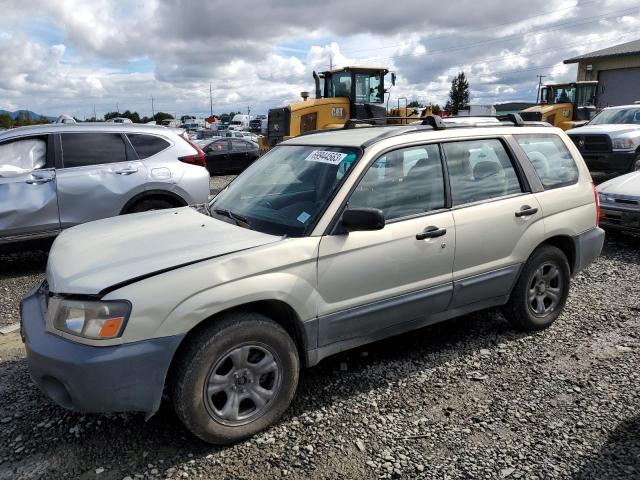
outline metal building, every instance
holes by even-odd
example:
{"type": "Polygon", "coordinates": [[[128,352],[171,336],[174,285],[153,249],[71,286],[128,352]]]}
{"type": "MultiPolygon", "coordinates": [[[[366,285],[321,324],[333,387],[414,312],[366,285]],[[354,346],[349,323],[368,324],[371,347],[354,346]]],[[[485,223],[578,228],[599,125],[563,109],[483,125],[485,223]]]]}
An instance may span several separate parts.
{"type": "Polygon", "coordinates": [[[598,107],[631,104],[640,100],[640,39],[636,40],[564,60],[564,64],[578,63],[577,80],[599,80],[597,98],[598,107]]]}

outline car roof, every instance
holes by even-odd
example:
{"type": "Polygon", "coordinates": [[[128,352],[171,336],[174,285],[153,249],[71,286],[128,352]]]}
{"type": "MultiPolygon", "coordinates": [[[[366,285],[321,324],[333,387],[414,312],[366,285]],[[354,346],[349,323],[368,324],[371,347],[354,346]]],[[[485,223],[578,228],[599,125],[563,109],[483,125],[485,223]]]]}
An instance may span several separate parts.
{"type": "Polygon", "coordinates": [[[84,122],[80,123],[57,123],[18,127],[4,131],[0,133],[0,140],[5,139],[30,135],[40,135],[52,133],[87,132],[128,132],[158,134],[176,134],[174,130],[161,125],[154,125],[131,123],[84,122]]]}
{"type": "MultiPolygon", "coordinates": [[[[559,130],[544,122],[526,122],[521,126],[516,126],[502,122],[480,121],[473,123],[467,120],[459,122],[445,121],[446,128],[440,129],[435,129],[428,125],[414,124],[407,125],[361,126],[349,128],[321,131],[301,135],[281,143],[283,145],[335,146],[363,148],[387,140],[396,139],[401,136],[408,141],[420,140],[424,141],[463,137],[471,137],[481,135],[499,135],[519,133],[549,132],[559,130]]],[[[486,119],[487,117],[477,117],[486,119]]]]}

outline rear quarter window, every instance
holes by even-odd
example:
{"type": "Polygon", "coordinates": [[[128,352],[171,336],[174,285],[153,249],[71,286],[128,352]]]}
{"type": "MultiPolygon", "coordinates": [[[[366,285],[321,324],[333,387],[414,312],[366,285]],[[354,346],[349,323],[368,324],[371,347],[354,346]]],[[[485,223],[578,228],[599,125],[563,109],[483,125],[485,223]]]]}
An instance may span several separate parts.
{"type": "Polygon", "coordinates": [[[515,135],[516,140],[525,152],[537,173],[545,189],[549,189],[558,188],[574,184],[578,181],[579,174],[577,166],[570,152],[559,136],[552,134],[530,134],[528,135],[515,135]]]}
{"type": "Polygon", "coordinates": [[[139,159],[144,159],[153,156],[169,147],[170,143],[164,139],[153,135],[139,134],[128,134],[128,137],[137,154],[139,159]]]}

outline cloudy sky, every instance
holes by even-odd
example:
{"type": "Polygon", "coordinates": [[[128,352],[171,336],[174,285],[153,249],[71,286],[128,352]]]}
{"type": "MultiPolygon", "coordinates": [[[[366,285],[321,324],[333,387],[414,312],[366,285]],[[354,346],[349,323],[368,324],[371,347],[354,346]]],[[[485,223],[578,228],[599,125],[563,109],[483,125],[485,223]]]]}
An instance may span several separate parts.
{"type": "Polygon", "coordinates": [[[131,109],[150,116],[152,94],[156,109],[178,114],[209,112],[209,86],[211,81],[214,112],[237,110],[266,113],[267,109],[298,99],[300,90],[313,90],[312,71],[350,64],[385,66],[397,72],[397,85],[391,91],[391,103],[401,96],[427,103],[445,103],[451,79],[461,70],[470,77],[472,103],[490,103],[515,100],[532,101],[536,95],[537,75],[546,75],[545,82],[575,79],[575,65],[562,65],[564,58],[640,38],[640,0],[457,0],[453,1],[411,0],[325,0],[311,3],[299,0],[0,0],[0,109],[28,109],[48,115],[67,113],[83,118],[92,116],[94,105],[99,117],[108,111],[131,109]]]}

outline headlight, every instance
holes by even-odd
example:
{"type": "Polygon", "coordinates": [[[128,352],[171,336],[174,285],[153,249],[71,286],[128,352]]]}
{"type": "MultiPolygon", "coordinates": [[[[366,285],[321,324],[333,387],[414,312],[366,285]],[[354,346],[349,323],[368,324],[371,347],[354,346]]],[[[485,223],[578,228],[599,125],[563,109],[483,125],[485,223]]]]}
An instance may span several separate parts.
{"type": "Polygon", "coordinates": [[[89,339],[109,339],[118,337],[122,334],[131,310],[131,304],[126,301],[107,301],[73,300],[57,297],[50,298],[48,314],[51,324],[57,330],[89,339]]]}
{"type": "Polygon", "coordinates": [[[626,137],[621,137],[619,138],[613,138],[612,144],[614,149],[632,149],[636,147],[637,143],[635,139],[626,137]]]}
{"type": "Polygon", "coordinates": [[[599,191],[598,195],[599,201],[601,204],[604,203],[612,203],[613,201],[613,199],[609,196],[603,193],[600,193],[599,191]]]}

